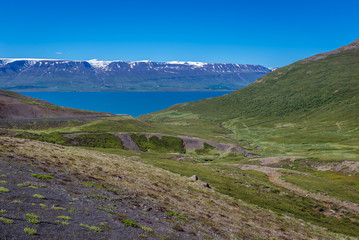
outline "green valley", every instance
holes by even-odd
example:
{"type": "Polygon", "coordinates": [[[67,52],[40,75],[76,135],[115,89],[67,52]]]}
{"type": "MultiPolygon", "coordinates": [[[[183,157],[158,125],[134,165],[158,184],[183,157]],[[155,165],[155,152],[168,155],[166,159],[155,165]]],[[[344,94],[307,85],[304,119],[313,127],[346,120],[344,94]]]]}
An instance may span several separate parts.
{"type": "Polygon", "coordinates": [[[107,115],[53,118],[5,118],[0,120],[0,167],[14,170],[0,170],[0,196],[2,224],[0,230],[18,231],[15,226],[35,228],[39,237],[46,236],[44,219],[54,224],[54,230],[64,229],[65,236],[71,236],[71,232],[80,229],[91,239],[108,238],[125,234],[127,238],[162,239],[358,239],[359,229],[359,40],[331,52],[317,55],[278,69],[264,76],[251,85],[224,96],[176,105],[164,110],[137,117],[107,115]],[[25,223],[20,208],[39,215],[39,223],[25,223]],[[62,211],[61,216],[54,217],[52,211],[62,211]],[[40,209],[48,209],[46,213],[41,213],[40,209]],[[97,214],[101,220],[93,221],[97,214]],[[33,176],[47,176],[42,179],[33,176]]]}

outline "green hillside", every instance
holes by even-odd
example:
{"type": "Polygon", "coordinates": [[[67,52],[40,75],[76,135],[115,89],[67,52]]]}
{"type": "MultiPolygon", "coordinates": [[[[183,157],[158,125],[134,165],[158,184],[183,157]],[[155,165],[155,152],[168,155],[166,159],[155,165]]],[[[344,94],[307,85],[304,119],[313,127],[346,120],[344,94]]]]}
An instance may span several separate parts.
{"type": "Polygon", "coordinates": [[[279,69],[259,79],[254,83],[231,94],[219,97],[174,106],[164,111],[173,110],[183,112],[189,112],[200,114],[201,118],[205,118],[215,120],[226,120],[238,117],[269,118],[287,117],[295,114],[302,119],[305,116],[318,116],[318,109],[322,115],[320,117],[326,116],[325,112],[331,112],[336,109],[341,111],[329,118],[333,120],[355,120],[359,114],[359,111],[354,111],[359,105],[359,39],[350,45],[358,47],[348,50],[342,50],[337,53],[328,55],[321,59],[310,58],[299,61],[279,69]],[[344,114],[352,110],[355,112],[348,115],[344,114]]]}
{"type": "MultiPolygon", "coordinates": [[[[359,44],[359,40],[331,52],[319,54],[278,69],[266,75],[247,87],[243,88],[224,96],[176,105],[168,109],[141,117],[150,121],[170,123],[174,121],[178,122],[181,116],[188,119],[208,120],[215,122],[234,132],[232,137],[238,140],[248,140],[263,147],[257,152],[265,155],[278,154],[309,154],[307,150],[311,149],[310,155],[323,155],[318,153],[322,149],[336,150],[344,145],[346,150],[341,156],[348,154],[349,158],[359,159],[359,150],[355,146],[359,141],[359,44]],[[329,145],[334,142],[337,146],[329,145]]],[[[334,152],[326,151],[327,155],[334,152]]]]}

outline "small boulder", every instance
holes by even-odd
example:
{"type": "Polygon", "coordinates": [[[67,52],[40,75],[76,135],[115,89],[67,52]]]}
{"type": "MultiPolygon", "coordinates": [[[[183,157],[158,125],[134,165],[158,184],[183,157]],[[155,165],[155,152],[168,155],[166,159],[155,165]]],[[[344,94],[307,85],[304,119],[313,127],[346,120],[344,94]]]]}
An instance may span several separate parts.
{"type": "Polygon", "coordinates": [[[204,187],[211,188],[209,184],[205,182],[200,182],[200,184],[204,187]]]}
{"type": "Polygon", "coordinates": [[[199,180],[198,176],[194,175],[189,178],[195,181],[198,181],[199,180]]]}

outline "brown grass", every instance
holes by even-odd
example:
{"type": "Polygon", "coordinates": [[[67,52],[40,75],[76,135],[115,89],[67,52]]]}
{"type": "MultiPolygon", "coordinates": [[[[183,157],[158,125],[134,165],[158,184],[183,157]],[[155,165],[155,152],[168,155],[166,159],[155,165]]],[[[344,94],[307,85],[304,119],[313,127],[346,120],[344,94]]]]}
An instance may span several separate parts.
{"type": "Polygon", "coordinates": [[[329,232],[323,229],[287,216],[280,216],[272,212],[253,206],[219,193],[212,189],[205,188],[185,177],[137,161],[133,158],[101,153],[72,147],[67,147],[46,143],[23,139],[8,138],[0,137],[0,153],[9,156],[19,156],[28,161],[43,168],[55,168],[68,171],[73,174],[88,176],[97,179],[102,183],[118,187],[138,196],[152,201],[166,209],[178,212],[189,219],[187,227],[197,233],[199,237],[209,236],[224,239],[249,237],[250,238],[266,238],[274,237],[278,239],[327,239],[340,238],[340,236],[329,232]]]}

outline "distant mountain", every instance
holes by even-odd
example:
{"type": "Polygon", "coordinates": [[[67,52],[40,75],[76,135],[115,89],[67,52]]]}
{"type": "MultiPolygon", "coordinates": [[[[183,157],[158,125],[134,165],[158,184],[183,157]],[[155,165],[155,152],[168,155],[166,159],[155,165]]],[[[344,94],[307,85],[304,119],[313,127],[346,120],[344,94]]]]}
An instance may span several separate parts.
{"type": "Polygon", "coordinates": [[[258,65],[215,63],[187,62],[180,62],[176,61],[161,63],[162,62],[142,61],[129,62],[119,61],[102,61],[96,60],[82,61],[39,59],[0,59],[0,88],[11,90],[34,91],[107,91],[111,90],[128,91],[155,91],[176,90],[180,91],[203,90],[234,90],[246,86],[262,76],[272,71],[271,69],[258,65]]]}
{"type": "Polygon", "coordinates": [[[50,103],[46,101],[30,97],[14,92],[0,89],[0,119],[26,119],[59,118],[73,118],[92,117],[96,117],[113,116],[113,114],[81,110],[70,108],[58,106],[50,103]]]}

